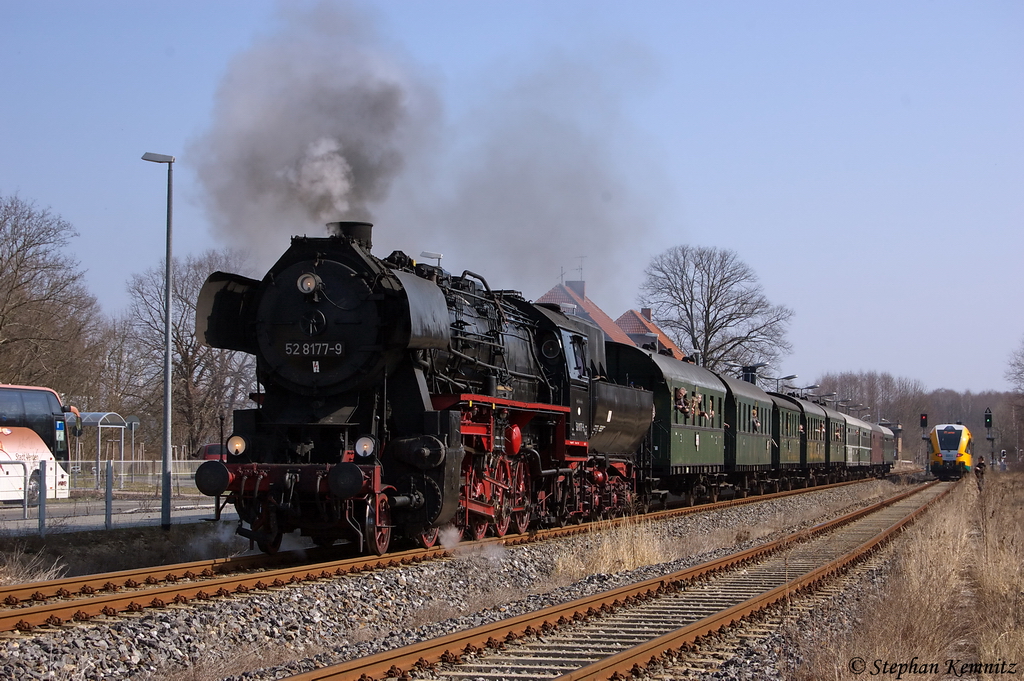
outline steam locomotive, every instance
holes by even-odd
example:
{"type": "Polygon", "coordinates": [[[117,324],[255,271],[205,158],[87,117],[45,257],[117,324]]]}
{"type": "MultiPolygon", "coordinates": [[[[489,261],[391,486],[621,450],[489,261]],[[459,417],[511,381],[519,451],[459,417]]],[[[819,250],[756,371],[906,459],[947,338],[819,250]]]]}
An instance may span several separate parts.
{"type": "Polygon", "coordinates": [[[198,490],[233,504],[241,518],[238,531],[268,553],[278,550],[283,534],[298,530],[320,546],[348,540],[367,553],[385,554],[396,534],[429,548],[445,525],[472,539],[641,511],[674,495],[690,502],[835,479],[859,472],[883,474],[892,458],[892,432],[793,397],[766,394],[754,386],[645,349],[609,342],[600,327],[551,305],[530,303],[518,291],[492,290],[483,276],[467,270],[458,276],[397,251],[382,260],[372,255],[372,225],[359,222],[330,223],[327,238],[297,237],[261,281],[219,271],[211,274],[197,302],[196,335],[210,346],[254,354],[259,392],[251,395],[256,407],[235,411],[226,462],[207,461],[195,473],[198,490]]]}

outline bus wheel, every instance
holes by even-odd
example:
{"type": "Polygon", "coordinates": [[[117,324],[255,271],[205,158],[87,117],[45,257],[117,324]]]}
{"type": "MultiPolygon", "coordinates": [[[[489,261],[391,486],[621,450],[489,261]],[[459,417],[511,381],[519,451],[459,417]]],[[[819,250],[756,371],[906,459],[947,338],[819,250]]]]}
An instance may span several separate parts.
{"type": "Polygon", "coordinates": [[[29,507],[35,507],[39,505],[40,485],[40,478],[38,472],[31,475],[26,494],[29,507]]]}

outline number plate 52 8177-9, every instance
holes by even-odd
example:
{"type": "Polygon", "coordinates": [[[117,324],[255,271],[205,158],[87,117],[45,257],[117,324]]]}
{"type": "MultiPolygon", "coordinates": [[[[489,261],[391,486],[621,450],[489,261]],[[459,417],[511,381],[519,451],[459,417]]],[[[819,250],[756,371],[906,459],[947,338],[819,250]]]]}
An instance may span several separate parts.
{"type": "Polygon", "coordinates": [[[287,342],[284,345],[285,354],[289,356],[316,357],[340,357],[343,353],[343,344],[340,342],[326,343],[328,342],[297,342],[293,343],[287,342]]]}

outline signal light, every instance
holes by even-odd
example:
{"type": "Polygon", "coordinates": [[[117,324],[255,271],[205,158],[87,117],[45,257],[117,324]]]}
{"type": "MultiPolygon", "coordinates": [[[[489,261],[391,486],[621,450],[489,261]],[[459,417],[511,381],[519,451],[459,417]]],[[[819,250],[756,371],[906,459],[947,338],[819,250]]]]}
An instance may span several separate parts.
{"type": "Polygon", "coordinates": [[[926,413],[922,413],[920,416],[920,427],[923,428],[927,428],[928,424],[928,417],[926,413]]]}
{"type": "Polygon", "coordinates": [[[984,417],[985,417],[985,428],[992,428],[992,413],[990,409],[986,409],[984,417]]]}

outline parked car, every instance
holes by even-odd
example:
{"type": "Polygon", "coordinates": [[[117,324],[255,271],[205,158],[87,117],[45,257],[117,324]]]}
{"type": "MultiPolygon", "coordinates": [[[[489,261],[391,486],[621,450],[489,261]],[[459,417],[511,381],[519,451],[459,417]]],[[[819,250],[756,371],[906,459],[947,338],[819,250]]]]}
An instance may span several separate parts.
{"type": "Polygon", "coordinates": [[[210,443],[201,446],[196,456],[197,459],[209,461],[212,460],[227,461],[227,449],[223,444],[217,443],[210,443]]]}

